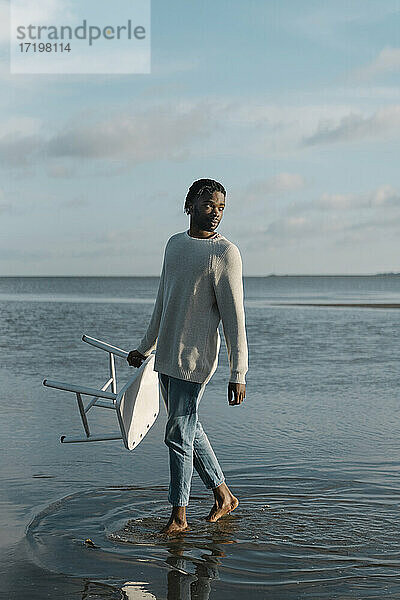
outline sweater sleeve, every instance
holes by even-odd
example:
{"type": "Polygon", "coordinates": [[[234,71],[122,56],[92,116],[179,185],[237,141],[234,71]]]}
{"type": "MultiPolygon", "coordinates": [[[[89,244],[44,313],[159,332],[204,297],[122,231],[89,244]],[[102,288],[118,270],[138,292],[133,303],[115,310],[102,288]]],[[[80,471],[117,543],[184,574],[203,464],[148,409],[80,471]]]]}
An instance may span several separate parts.
{"type": "Polygon", "coordinates": [[[165,273],[165,255],[156,299],[156,300],[151,318],[146,332],[142,339],[137,347],[138,351],[145,356],[149,356],[156,346],[163,306],[164,279],[165,273]]]}
{"type": "Polygon", "coordinates": [[[224,335],[226,343],[230,368],[230,382],[237,383],[245,383],[245,375],[248,370],[248,355],[243,298],[242,263],[240,252],[236,246],[232,244],[228,249],[217,261],[214,280],[214,289],[218,307],[222,322],[224,335]]]}

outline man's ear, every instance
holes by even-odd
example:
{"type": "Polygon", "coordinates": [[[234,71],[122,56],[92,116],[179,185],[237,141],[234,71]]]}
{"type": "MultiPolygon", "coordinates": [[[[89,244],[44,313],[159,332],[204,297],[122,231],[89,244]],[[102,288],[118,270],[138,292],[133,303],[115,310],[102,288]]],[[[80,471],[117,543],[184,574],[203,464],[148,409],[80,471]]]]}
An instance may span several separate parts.
{"type": "Polygon", "coordinates": [[[193,209],[193,205],[191,203],[185,210],[186,214],[190,215],[192,213],[193,209]]]}

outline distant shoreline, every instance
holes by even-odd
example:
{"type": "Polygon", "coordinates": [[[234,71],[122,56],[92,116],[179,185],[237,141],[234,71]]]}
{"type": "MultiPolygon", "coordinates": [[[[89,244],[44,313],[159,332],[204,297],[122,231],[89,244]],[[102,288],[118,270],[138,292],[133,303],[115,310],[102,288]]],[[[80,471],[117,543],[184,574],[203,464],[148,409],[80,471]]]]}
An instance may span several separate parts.
{"type": "Polygon", "coordinates": [[[388,272],[386,273],[382,273],[360,274],[302,274],[298,275],[294,274],[287,275],[283,274],[284,275],[279,275],[271,274],[264,277],[266,278],[271,277],[271,278],[294,277],[354,277],[396,277],[400,276],[400,273],[394,272],[388,272]]]}
{"type": "Polygon", "coordinates": [[[300,306],[309,307],[335,307],[358,308],[363,308],[386,309],[400,309],[400,303],[291,303],[284,302],[280,303],[273,303],[274,306],[293,306],[302,307],[300,306]]]}
{"type": "MultiPolygon", "coordinates": [[[[394,272],[388,272],[386,273],[354,274],[280,274],[258,275],[244,275],[245,278],[260,278],[264,279],[271,278],[310,278],[314,277],[323,278],[359,278],[382,277],[400,277],[400,273],[394,272]]],[[[159,275],[0,275],[0,279],[25,278],[54,278],[63,279],[94,278],[112,279],[115,278],[159,278],[159,275]]]]}

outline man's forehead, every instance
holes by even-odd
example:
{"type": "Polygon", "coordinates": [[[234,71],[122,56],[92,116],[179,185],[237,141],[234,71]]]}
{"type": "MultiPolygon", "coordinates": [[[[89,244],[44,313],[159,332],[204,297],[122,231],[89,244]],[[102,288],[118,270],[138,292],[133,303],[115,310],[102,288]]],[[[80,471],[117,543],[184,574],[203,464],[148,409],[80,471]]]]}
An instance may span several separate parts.
{"type": "Polygon", "coordinates": [[[214,191],[212,196],[211,198],[207,197],[205,197],[201,198],[201,202],[208,202],[212,201],[217,202],[225,202],[225,197],[223,193],[218,191],[214,191]]]}

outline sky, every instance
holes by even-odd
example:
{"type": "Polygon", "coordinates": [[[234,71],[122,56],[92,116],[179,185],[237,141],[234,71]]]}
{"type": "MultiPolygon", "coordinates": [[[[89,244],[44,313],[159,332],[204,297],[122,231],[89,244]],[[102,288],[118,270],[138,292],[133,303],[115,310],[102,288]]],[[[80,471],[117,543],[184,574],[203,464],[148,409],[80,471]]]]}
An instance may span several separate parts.
{"type": "MultiPolygon", "coordinates": [[[[225,215],[218,230],[237,245],[242,253],[244,275],[295,274],[363,274],[400,271],[400,79],[400,0],[253,0],[151,1],[151,73],[102,75],[10,75],[8,2],[0,0],[0,275],[159,275],[165,243],[171,235],[189,227],[182,207],[192,181],[206,176],[220,181],[227,190],[225,215]]],[[[38,0],[33,6],[51,10],[64,0],[38,0]]],[[[99,12],[106,0],[98,0],[99,12]]]]}

